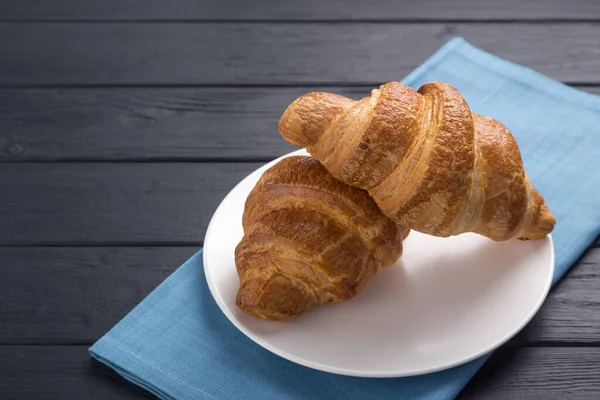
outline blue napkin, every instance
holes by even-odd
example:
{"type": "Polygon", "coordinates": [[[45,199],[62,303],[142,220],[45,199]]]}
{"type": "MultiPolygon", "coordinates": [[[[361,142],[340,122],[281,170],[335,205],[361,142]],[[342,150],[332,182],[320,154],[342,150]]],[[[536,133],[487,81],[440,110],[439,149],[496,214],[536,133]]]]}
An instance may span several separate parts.
{"type": "MultiPolygon", "coordinates": [[[[376,379],[347,377],[316,371],[292,363],[272,354],[250,341],[227,320],[211,297],[203,273],[202,250],[179,268],[120,322],[90,349],[92,356],[111,367],[126,378],[164,399],[364,399],[454,399],[490,355],[455,368],[433,374],[397,379],[376,379]]],[[[600,231],[600,97],[573,89],[528,69],[493,56],[458,38],[450,41],[402,82],[415,88],[428,81],[446,81],[456,86],[463,94],[473,111],[502,121],[514,134],[522,152],[526,169],[532,181],[545,198],[558,221],[553,236],[556,254],[555,283],[594,240],[600,231]]]]}

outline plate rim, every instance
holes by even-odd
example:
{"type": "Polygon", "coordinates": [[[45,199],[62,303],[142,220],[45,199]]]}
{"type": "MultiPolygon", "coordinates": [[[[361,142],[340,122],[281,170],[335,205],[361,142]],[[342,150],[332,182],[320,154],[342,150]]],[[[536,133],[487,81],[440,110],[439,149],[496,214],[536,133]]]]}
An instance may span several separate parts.
{"type": "Polygon", "coordinates": [[[211,294],[221,311],[236,328],[254,342],[271,353],[295,363],[316,370],[339,375],[369,378],[397,378],[415,376],[433,373],[450,369],[467,363],[493,352],[511,339],[529,323],[538,312],[544,303],[550,291],[555,271],[555,248],[551,233],[547,237],[551,251],[550,269],[547,280],[544,285],[543,294],[536,305],[517,327],[491,345],[455,361],[431,367],[408,371],[362,371],[329,366],[293,355],[275,346],[255,335],[236,319],[215,287],[208,268],[206,268],[207,262],[208,246],[215,223],[215,217],[229,196],[252,175],[262,168],[267,169],[284,158],[296,155],[308,155],[306,149],[299,149],[280,156],[271,161],[264,164],[248,174],[233,187],[221,201],[212,216],[206,231],[203,248],[203,268],[206,280],[211,294]]]}

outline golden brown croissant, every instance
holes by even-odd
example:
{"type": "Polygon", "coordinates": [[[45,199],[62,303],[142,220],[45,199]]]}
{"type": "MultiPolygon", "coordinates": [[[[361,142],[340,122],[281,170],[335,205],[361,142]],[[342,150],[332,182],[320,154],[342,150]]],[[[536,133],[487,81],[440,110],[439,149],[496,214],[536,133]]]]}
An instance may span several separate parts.
{"type": "Polygon", "coordinates": [[[336,177],[346,183],[369,191],[384,214],[399,224],[424,233],[444,237],[474,231],[497,241],[513,238],[530,239],[542,238],[552,231],[555,220],[543,198],[533,186],[524,170],[518,145],[508,129],[496,120],[472,113],[458,90],[449,84],[436,82],[423,85],[418,91],[397,82],[389,82],[372,91],[370,96],[358,101],[330,93],[310,93],[295,100],[286,110],[279,123],[279,130],[283,137],[292,144],[304,147],[336,177]]]}
{"type": "Polygon", "coordinates": [[[263,319],[286,320],[295,318],[314,305],[348,300],[358,294],[373,275],[381,268],[393,264],[402,254],[402,241],[408,233],[408,229],[402,228],[384,216],[367,192],[347,185],[337,180],[313,157],[293,156],[283,159],[265,172],[246,200],[243,220],[244,236],[235,251],[236,265],[240,280],[236,303],[246,313],[263,319]]]}

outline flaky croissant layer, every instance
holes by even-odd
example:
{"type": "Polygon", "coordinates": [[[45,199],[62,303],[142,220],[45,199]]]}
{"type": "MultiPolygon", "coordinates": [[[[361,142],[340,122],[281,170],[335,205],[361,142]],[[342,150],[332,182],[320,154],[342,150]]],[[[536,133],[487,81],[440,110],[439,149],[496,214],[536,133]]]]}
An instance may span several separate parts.
{"type": "Polygon", "coordinates": [[[534,188],[525,171],[517,143],[507,128],[498,121],[471,112],[465,100],[456,88],[446,83],[436,82],[423,85],[418,91],[397,82],[389,82],[372,91],[370,96],[358,101],[330,93],[314,92],[298,98],[286,110],[279,123],[279,131],[286,140],[295,145],[304,147],[338,179],[348,184],[368,191],[384,214],[399,224],[424,233],[444,237],[474,231],[497,241],[513,238],[534,239],[545,237],[554,227],[555,219],[540,193],[534,188]]]}
{"type": "Polygon", "coordinates": [[[301,156],[286,157],[266,171],[247,198],[242,222],[245,234],[235,250],[235,260],[240,282],[236,303],[244,312],[262,319],[283,320],[295,318],[315,305],[348,300],[360,292],[373,275],[381,268],[393,264],[402,254],[402,242],[409,230],[399,226],[384,216],[367,192],[347,185],[336,179],[314,158],[301,156]]]}

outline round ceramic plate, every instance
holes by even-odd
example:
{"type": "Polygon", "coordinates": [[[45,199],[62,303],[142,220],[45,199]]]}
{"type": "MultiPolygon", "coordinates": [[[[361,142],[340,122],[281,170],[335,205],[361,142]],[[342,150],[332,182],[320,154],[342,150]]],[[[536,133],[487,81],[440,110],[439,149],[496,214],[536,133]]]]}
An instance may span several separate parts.
{"type": "MultiPolygon", "coordinates": [[[[208,285],[218,305],[235,326],[255,342],[279,356],[311,368],[338,374],[368,377],[398,377],[428,373],[459,365],[492,351],[516,334],[535,314],[543,302],[550,287],[554,266],[554,252],[551,238],[533,241],[512,240],[498,243],[476,234],[465,234],[449,238],[437,238],[412,231],[404,244],[404,254],[395,265],[378,272],[359,295],[345,303],[329,304],[313,308],[295,320],[286,322],[263,321],[245,314],[234,304],[239,283],[234,260],[234,250],[243,235],[241,221],[246,198],[264,171],[280,159],[261,167],[237,185],[223,201],[213,216],[205,238],[204,265],[208,285]]],[[[290,154],[306,154],[304,149],[290,154]]]]}

